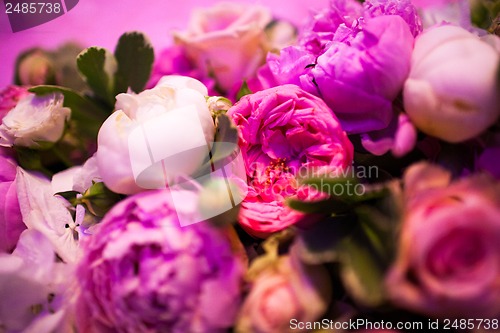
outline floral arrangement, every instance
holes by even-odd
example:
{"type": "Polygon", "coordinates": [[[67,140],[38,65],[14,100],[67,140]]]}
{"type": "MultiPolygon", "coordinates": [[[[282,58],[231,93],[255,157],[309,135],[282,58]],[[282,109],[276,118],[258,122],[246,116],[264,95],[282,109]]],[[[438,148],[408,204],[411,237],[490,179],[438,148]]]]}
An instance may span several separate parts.
{"type": "Polygon", "coordinates": [[[0,91],[0,333],[52,333],[168,332],[179,333],[228,332],[248,333],[449,330],[459,332],[500,331],[500,72],[499,3],[492,1],[331,0],[327,7],[311,15],[304,27],[278,19],[264,6],[229,3],[194,9],[186,30],[173,32],[173,46],[155,53],[146,36],[137,31],[123,34],[114,50],[68,44],[56,50],[32,49],[19,56],[13,84],[0,91]]]}

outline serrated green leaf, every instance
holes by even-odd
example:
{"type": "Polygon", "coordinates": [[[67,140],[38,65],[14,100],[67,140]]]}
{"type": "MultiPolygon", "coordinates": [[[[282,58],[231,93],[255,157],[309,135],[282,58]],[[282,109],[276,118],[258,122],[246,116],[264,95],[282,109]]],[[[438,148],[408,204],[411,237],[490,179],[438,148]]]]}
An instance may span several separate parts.
{"type": "Polygon", "coordinates": [[[144,88],[149,78],[154,60],[154,52],[152,47],[146,37],[142,34],[138,32],[130,32],[122,35],[119,40],[118,44],[115,51],[115,56],[118,64],[118,68],[115,77],[115,88],[114,95],[121,93],[127,92],[128,88],[137,93],[141,92],[144,88]]]}
{"type": "Polygon", "coordinates": [[[108,112],[86,97],[70,89],[57,86],[44,85],[42,86],[36,86],[29,89],[29,91],[39,95],[43,95],[53,93],[60,93],[64,95],[64,100],[63,105],[71,109],[71,121],[75,123],[79,131],[83,134],[91,138],[96,138],[100,127],[109,114],[108,112]]]}
{"type": "Polygon", "coordinates": [[[77,65],[80,72],[85,80],[96,96],[106,102],[109,106],[114,107],[114,77],[117,67],[116,59],[110,52],[103,48],[95,47],[90,47],[80,53],[77,58],[77,65]]]}

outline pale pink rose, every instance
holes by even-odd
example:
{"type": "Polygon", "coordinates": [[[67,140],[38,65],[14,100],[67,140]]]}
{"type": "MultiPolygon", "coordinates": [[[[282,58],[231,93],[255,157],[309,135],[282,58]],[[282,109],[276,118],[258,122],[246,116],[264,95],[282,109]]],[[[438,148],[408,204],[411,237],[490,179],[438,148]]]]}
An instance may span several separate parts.
{"type": "Polygon", "coordinates": [[[308,322],[318,320],[326,310],[331,296],[331,288],[327,271],[321,266],[304,266],[291,256],[280,257],[277,262],[262,271],[253,282],[250,291],[240,311],[236,327],[236,332],[270,333],[301,332],[306,330],[296,329],[292,330],[291,325],[293,318],[299,322],[308,322]]]}
{"type": "Polygon", "coordinates": [[[423,162],[409,168],[404,176],[405,186],[404,192],[406,205],[399,243],[398,255],[386,278],[386,286],[391,299],[398,305],[429,316],[445,318],[497,318],[500,314],[500,249],[498,245],[500,238],[500,183],[485,174],[475,175],[452,182],[450,172],[423,162]]]}
{"type": "Polygon", "coordinates": [[[447,25],[433,28],[425,32],[417,37],[412,57],[411,70],[408,78],[405,83],[403,93],[405,110],[416,127],[425,133],[449,142],[459,142],[473,138],[482,132],[496,121],[500,114],[500,96],[497,89],[497,70],[500,60],[499,52],[489,43],[483,41],[471,33],[459,27],[447,25]]]}
{"type": "Polygon", "coordinates": [[[271,22],[272,18],[270,11],[263,7],[232,3],[220,3],[210,8],[194,10],[190,20],[189,29],[184,32],[175,33],[176,42],[184,47],[188,56],[204,73],[215,77],[218,87],[225,91],[229,91],[243,80],[253,77],[259,66],[263,64],[267,52],[266,37],[264,30],[267,24],[271,22]]]}

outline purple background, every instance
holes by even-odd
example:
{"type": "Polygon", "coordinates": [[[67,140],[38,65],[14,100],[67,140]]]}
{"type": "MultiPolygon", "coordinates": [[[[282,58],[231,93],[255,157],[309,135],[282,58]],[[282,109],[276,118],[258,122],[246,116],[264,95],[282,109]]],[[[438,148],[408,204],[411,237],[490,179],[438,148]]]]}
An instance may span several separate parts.
{"type": "MultiPolygon", "coordinates": [[[[79,41],[84,47],[96,45],[113,49],[120,35],[127,31],[136,30],[144,32],[151,40],[156,52],[171,43],[172,39],[169,32],[173,29],[182,30],[186,29],[190,12],[194,7],[207,7],[221,1],[213,0],[141,0],[122,0],[118,1],[102,0],[80,0],[76,7],[64,15],[54,20],[39,26],[20,32],[12,33],[5,10],[3,0],[0,6],[0,89],[12,82],[15,58],[22,51],[33,46],[43,46],[49,48],[54,48],[66,41],[70,40],[79,41]]],[[[303,24],[311,10],[320,9],[328,4],[328,0],[253,0],[238,0],[244,3],[258,3],[269,7],[276,17],[288,19],[297,24],[303,24]]]]}

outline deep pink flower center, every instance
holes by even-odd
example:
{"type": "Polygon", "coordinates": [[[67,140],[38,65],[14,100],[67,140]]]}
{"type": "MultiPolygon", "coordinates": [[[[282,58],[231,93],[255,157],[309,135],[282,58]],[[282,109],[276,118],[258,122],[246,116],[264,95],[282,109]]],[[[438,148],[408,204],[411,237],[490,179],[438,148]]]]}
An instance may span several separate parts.
{"type": "Polygon", "coordinates": [[[265,170],[265,177],[266,175],[265,185],[269,186],[271,185],[285,173],[287,173],[290,171],[289,167],[285,164],[287,159],[285,158],[279,158],[270,162],[268,167],[265,170]]]}
{"type": "Polygon", "coordinates": [[[469,230],[457,229],[452,231],[438,241],[429,252],[427,259],[427,266],[434,275],[441,278],[457,278],[473,272],[483,261],[487,254],[487,249],[484,242],[484,238],[476,232],[469,230]]]}

